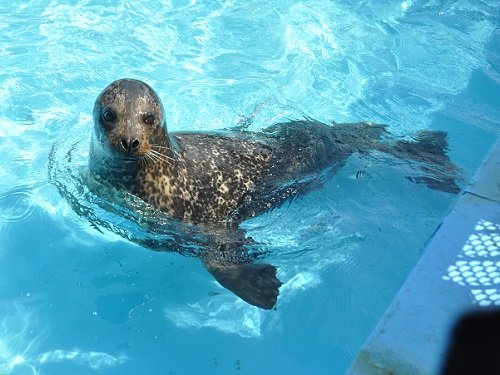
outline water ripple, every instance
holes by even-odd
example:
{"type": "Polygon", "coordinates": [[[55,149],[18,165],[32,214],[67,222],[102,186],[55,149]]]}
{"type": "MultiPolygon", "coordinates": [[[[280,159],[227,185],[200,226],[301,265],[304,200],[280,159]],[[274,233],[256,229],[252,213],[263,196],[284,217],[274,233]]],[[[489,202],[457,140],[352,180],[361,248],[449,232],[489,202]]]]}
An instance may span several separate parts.
{"type": "Polygon", "coordinates": [[[30,188],[26,186],[17,186],[9,191],[0,195],[0,221],[6,223],[13,223],[26,221],[33,213],[35,206],[32,201],[32,193],[30,188]]]}

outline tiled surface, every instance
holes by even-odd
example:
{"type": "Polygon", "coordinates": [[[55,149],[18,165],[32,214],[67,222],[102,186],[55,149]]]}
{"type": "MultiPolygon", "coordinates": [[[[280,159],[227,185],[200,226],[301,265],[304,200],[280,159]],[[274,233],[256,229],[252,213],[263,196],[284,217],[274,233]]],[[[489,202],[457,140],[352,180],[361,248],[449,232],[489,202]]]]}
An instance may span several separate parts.
{"type": "Polygon", "coordinates": [[[447,346],[447,342],[452,324],[460,314],[467,310],[484,306],[500,306],[500,141],[498,141],[464,194],[432,240],[422,258],[405,283],[348,372],[352,375],[371,374],[438,374],[447,346]]]}

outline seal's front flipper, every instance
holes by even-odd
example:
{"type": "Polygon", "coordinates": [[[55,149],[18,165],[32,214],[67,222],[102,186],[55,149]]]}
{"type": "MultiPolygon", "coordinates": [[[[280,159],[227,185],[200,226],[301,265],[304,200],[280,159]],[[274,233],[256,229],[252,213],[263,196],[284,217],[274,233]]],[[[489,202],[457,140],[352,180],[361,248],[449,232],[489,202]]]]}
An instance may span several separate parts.
{"type": "Polygon", "coordinates": [[[267,264],[252,264],[254,263],[224,265],[218,264],[212,261],[205,261],[205,265],[209,271],[222,286],[229,290],[248,303],[264,309],[272,309],[276,303],[280,287],[282,283],[276,276],[277,267],[267,264]]]}

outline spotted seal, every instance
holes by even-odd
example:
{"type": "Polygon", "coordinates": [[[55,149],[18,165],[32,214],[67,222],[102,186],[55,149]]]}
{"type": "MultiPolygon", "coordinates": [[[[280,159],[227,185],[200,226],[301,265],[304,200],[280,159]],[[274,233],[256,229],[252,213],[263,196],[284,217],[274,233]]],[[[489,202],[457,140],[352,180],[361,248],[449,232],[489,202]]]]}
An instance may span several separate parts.
{"type": "MultiPolygon", "coordinates": [[[[96,99],[93,112],[94,122],[89,157],[89,169],[96,179],[133,194],[174,218],[211,228],[216,232],[222,228],[237,229],[239,223],[249,217],[257,215],[277,206],[288,199],[310,190],[317,182],[319,173],[327,168],[334,172],[341,167],[352,153],[365,153],[369,150],[378,150],[400,158],[421,159],[447,168],[453,166],[445,153],[445,134],[436,132],[421,135],[416,142],[402,141],[390,143],[384,141],[386,126],[368,123],[327,125],[310,119],[276,124],[258,133],[232,129],[222,132],[167,132],[164,110],[161,100],[152,88],[143,82],[131,79],[121,79],[108,85],[96,99]]],[[[225,241],[222,235],[214,244],[214,252],[202,258],[208,269],[221,284],[249,303],[267,309],[272,308],[276,302],[281,283],[276,276],[276,268],[268,264],[253,263],[245,256],[242,241],[225,241]]],[[[436,172],[430,177],[423,176],[420,181],[433,188],[455,192],[458,188],[445,172],[436,172]]]]}

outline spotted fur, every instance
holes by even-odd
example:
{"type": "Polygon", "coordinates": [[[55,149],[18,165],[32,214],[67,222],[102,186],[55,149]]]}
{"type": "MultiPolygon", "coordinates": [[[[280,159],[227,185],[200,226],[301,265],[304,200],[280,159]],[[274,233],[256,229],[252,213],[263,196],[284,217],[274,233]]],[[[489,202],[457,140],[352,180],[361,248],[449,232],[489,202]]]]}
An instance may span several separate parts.
{"type": "Polygon", "coordinates": [[[272,198],[272,203],[263,201],[287,179],[298,177],[305,171],[296,170],[295,177],[290,169],[297,169],[297,165],[306,166],[300,156],[294,154],[307,150],[293,147],[284,148],[287,140],[289,145],[292,139],[281,134],[274,134],[271,128],[267,134],[256,135],[249,133],[212,134],[206,133],[167,133],[161,101],[151,88],[140,81],[130,80],[120,80],[107,87],[96,100],[94,111],[94,126],[90,154],[90,169],[98,179],[127,190],[173,217],[196,223],[237,223],[249,215],[250,206],[253,214],[269,208],[285,198],[288,194],[282,194],[283,199],[272,198]],[[125,150],[121,143],[137,139],[140,146],[135,150],[125,150]],[[145,114],[153,114],[154,122],[148,126],[142,119],[145,114]],[[105,111],[112,112],[115,121],[105,121],[104,116],[105,111]]]}
{"type": "Polygon", "coordinates": [[[273,151],[266,145],[256,142],[240,140],[221,135],[188,133],[169,135],[166,131],[162,105],[155,92],[142,82],[131,80],[120,80],[107,87],[97,99],[94,109],[94,125],[90,153],[90,169],[98,179],[127,190],[174,217],[196,223],[210,223],[226,221],[237,208],[243,196],[254,189],[267,170],[273,151]],[[121,142],[137,139],[141,145],[133,152],[123,148],[121,142]],[[140,118],[145,114],[154,114],[154,124],[147,125],[140,118]],[[113,111],[115,121],[106,122],[103,118],[104,111],[113,111]]]}
{"type": "Polygon", "coordinates": [[[446,145],[444,139],[434,145],[428,140],[424,143],[433,146],[428,149],[414,146],[421,143],[399,142],[393,147],[383,140],[386,133],[385,126],[368,123],[327,125],[311,120],[294,121],[271,126],[260,133],[243,132],[209,133],[167,133],[163,107],[158,95],[147,85],[140,81],[126,79],[113,82],[97,98],[94,108],[94,126],[90,152],[90,170],[100,179],[120,188],[126,189],[161,210],[176,218],[195,223],[236,224],[247,217],[261,213],[304,191],[312,184],[315,175],[326,168],[339,169],[353,152],[364,153],[372,149],[395,155],[400,158],[410,157],[416,160],[429,160],[435,164],[452,165],[442,149],[446,145]],[[136,145],[133,149],[127,145],[136,145]]]}

